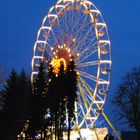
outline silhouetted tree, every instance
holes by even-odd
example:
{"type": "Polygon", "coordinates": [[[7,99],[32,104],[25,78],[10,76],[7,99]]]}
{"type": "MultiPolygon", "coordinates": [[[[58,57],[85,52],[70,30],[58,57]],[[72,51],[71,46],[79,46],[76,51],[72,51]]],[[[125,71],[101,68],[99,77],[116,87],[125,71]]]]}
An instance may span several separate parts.
{"type": "MultiPolygon", "coordinates": [[[[3,117],[3,101],[2,97],[3,95],[3,91],[0,91],[0,138],[4,138],[4,137],[3,130],[2,130],[4,126],[3,117]]],[[[4,140],[5,140],[6,139],[4,139],[4,140]]]]}
{"type": "Polygon", "coordinates": [[[27,134],[27,130],[26,126],[25,126],[27,122],[29,119],[29,110],[28,108],[30,103],[29,100],[29,96],[31,92],[31,85],[30,78],[28,78],[28,77],[24,70],[23,69],[21,73],[20,73],[18,81],[17,86],[16,92],[18,93],[16,99],[17,100],[16,103],[19,109],[18,110],[18,115],[19,119],[18,117],[19,123],[18,121],[19,129],[19,134],[22,130],[26,135],[26,139],[28,137],[27,134]]]}
{"type": "Polygon", "coordinates": [[[26,121],[27,117],[27,109],[26,104],[28,93],[29,80],[26,75],[26,74],[23,70],[19,76],[14,69],[12,71],[5,84],[1,95],[2,103],[1,115],[0,119],[1,123],[0,122],[1,128],[0,133],[1,131],[1,137],[3,140],[7,139],[14,140],[16,139],[18,134],[20,134],[20,132],[24,130],[24,122],[26,121]]]}
{"type": "Polygon", "coordinates": [[[65,77],[64,66],[62,63],[60,66],[59,73],[57,74],[53,72],[53,67],[51,66],[49,67],[47,79],[48,79],[47,87],[46,100],[45,102],[46,104],[47,109],[45,110],[48,110],[47,114],[50,114],[51,126],[54,126],[55,130],[55,139],[61,140],[62,138],[63,140],[63,134],[66,118],[66,101],[65,82],[66,84],[65,77]]]}
{"type": "Polygon", "coordinates": [[[47,77],[48,81],[47,86],[48,84],[47,88],[46,99],[46,103],[49,104],[45,106],[49,107],[45,110],[48,110],[47,114],[50,114],[52,124],[52,127],[56,128],[55,129],[55,139],[60,139],[62,133],[60,129],[61,129],[61,121],[60,123],[61,119],[62,103],[62,97],[63,99],[62,94],[64,93],[61,93],[62,89],[63,89],[61,83],[62,85],[62,77],[61,79],[62,73],[60,75],[60,73],[56,75],[53,71],[53,67],[50,65],[48,72],[48,76],[47,77]]]}
{"type": "Polygon", "coordinates": [[[40,130],[41,134],[41,140],[43,139],[42,136],[42,134],[44,130],[43,125],[44,127],[43,122],[45,113],[44,115],[44,113],[45,111],[43,107],[44,105],[44,100],[46,92],[46,84],[47,86],[46,79],[46,73],[43,62],[41,63],[40,64],[40,65],[37,77],[35,79],[33,85],[34,83],[33,88],[33,93],[31,98],[32,102],[31,111],[30,113],[31,115],[29,126],[29,132],[32,137],[39,133],[40,130]]]}
{"type": "Polygon", "coordinates": [[[68,84],[66,84],[67,104],[68,120],[68,140],[70,140],[71,123],[71,121],[75,120],[75,103],[77,100],[77,74],[75,70],[75,66],[74,59],[72,58],[69,63],[67,68],[66,75],[66,83],[68,84]]]}
{"type": "Polygon", "coordinates": [[[54,126],[55,130],[55,135],[56,137],[57,129],[56,131],[57,127],[56,129],[57,124],[56,121],[57,121],[56,117],[57,113],[57,104],[56,93],[57,95],[56,91],[57,93],[56,84],[56,77],[54,72],[53,71],[53,67],[50,65],[48,69],[47,76],[47,91],[45,97],[45,110],[46,118],[45,122],[48,123],[46,122],[50,122],[49,125],[51,126],[46,126],[46,128],[51,127],[53,129],[54,126]]]}
{"type": "Polygon", "coordinates": [[[46,110],[46,114],[47,114],[51,117],[48,117],[48,119],[51,123],[50,125],[55,128],[55,139],[61,140],[62,138],[63,140],[63,131],[65,131],[67,119],[66,121],[66,114],[68,114],[68,120],[69,124],[68,131],[69,137],[68,137],[70,140],[71,122],[71,121],[75,119],[75,102],[77,99],[77,93],[76,95],[77,89],[77,76],[76,74],[74,60],[72,59],[69,63],[67,67],[67,71],[64,71],[64,67],[63,63],[60,64],[60,68],[58,74],[54,73],[53,68],[54,67],[50,65],[48,70],[47,79],[47,90],[45,98],[46,110]]]}
{"type": "Polygon", "coordinates": [[[6,74],[2,67],[0,65],[0,85],[3,85],[5,82],[6,78],[6,74]]]}
{"type": "Polygon", "coordinates": [[[139,140],[140,138],[140,104],[140,67],[137,67],[133,69],[122,79],[122,83],[119,86],[115,95],[112,102],[115,106],[115,110],[118,116],[119,116],[119,120],[123,119],[127,120],[126,124],[127,123],[137,131],[137,140],[139,140]]]}
{"type": "Polygon", "coordinates": [[[57,81],[58,85],[58,89],[59,103],[59,109],[58,113],[59,111],[58,117],[59,115],[59,123],[58,121],[59,125],[59,132],[58,130],[59,135],[58,136],[60,140],[63,139],[63,132],[65,128],[63,127],[65,127],[66,117],[66,104],[67,100],[65,99],[67,99],[66,94],[66,82],[67,84],[66,79],[66,75],[64,70],[64,66],[63,63],[61,63],[60,68],[58,75],[58,79],[57,81]]]}
{"type": "Polygon", "coordinates": [[[15,140],[17,135],[17,131],[16,133],[17,127],[17,112],[16,108],[17,108],[16,104],[15,100],[16,102],[16,92],[17,94],[16,90],[18,78],[17,72],[16,74],[15,70],[12,70],[11,74],[7,80],[6,79],[6,84],[4,86],[3,94],[2,98],[3,100],[2,117],[2,129],[1,131],[2,135],[2,139],[5,140],[9,139],[11,140],[15,140]]]}

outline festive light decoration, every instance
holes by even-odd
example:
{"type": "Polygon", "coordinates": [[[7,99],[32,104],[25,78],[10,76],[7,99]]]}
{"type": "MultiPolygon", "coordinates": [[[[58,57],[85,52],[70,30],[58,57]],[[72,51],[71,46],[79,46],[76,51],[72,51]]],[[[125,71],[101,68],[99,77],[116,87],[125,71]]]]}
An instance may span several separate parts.
{"type": "Polygon", "coordinates": [[[58,74],[58,73],[60,69],[61,64],[65,65],[64,66],[64,70],[66,70],[67,64],[64,58],[57,59],[53,58],[50,64],[51,64],[53,68],[53,72],[56,74],[58,74]]]}

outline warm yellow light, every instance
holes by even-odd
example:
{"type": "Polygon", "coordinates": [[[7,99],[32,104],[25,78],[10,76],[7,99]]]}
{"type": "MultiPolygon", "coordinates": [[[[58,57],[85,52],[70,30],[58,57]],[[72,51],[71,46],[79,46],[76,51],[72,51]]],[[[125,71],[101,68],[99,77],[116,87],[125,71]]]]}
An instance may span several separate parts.
{"type": "Polygon", "coordinates": [[[66,70],[66,62],[64,58],[56,59],[53,58],[51,62],[51,64],[53,68],[53,72],[56,74],[58,74],[58,73],[60,69],[60,65],[63,64],[64,66],[64,70],[66,70]]]}
{"type": "Polygon", "coordinates": [[[70,47],[68,50],[68,54],[70,51],[70,47]]]}
{"type": "Polygon", "coordinates": [[[53,71],[54,73],[58,73],[59,72],[60,64],[59,59],[53,59],[51,63],[53,67],[53,71]]]}
{"type": "Polygon", "coordinates": [[[77,75],[80,75],[79,71],[78,73],[77,71],[77,75]]]}
{"type": "Polygon", "coordinates": [[[67,66],[65,59],[63,58],[58,59],[60,60],[60,66],[62,62],[64,66],[64,70],[66,70],[66,64],[67,66]]]}

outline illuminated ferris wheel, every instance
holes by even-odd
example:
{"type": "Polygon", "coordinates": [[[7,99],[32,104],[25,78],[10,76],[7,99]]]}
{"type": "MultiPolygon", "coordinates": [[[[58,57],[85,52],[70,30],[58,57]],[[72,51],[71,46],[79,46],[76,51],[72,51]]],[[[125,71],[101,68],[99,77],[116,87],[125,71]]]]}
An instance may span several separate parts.
{"type": "Polygon", "coordinates": [[[52,64],[54,68],[59,67],[60,61],[63,61],[65,68],[67,64],[71,57],[73,57],[75,62],[78,79],[78,101],[75,105],[76,119],[74,126],[78,128],[87,127],[93,127],[95,122],[98,118],[101,111],[104,105],[110,81],[111,58],[110,41],[108,35],[107,27],[104,21],[100,12],[93,3],[87,0],[59,0],[49,11],[43,20],[42,25],[39,30],[37,35],[37,39],[34,46],[34,53],[32,61],[32,81],[38,73],[39,62],[43,61],[46,65],[46,71],[49,64],[52,64]]]}

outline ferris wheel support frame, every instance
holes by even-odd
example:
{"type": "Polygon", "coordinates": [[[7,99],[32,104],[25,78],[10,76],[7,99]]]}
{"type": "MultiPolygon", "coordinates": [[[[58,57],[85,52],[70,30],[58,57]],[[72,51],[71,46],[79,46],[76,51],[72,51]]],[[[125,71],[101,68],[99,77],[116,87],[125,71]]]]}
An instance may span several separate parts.
{"type": "MultiPolygon", "coordinates": [[[[115,134],[117,136],[118,140],[122,140],[121,136],[120,135],[117,131],[113,124],[112,123],[103,110],[102,109],[101,113],[104,118],[107,122],[115,134]]],[[[98,140],[99,140],[99,138],[95,127],[94,130],[93,130],[97,139],[98,140]]],[[[80,129],[78,132],[81,139],[82,140],[80,132],[80,129]]],[[[98,109],[100,109],[99,103],[98,105],[97,103],[98,109]]]]}
{"type": "Polygon", "coordinates": [[[112,129],[113,131],[116,135],[117,136],[118,140],[122,140],[122,138],[121,137],[112,123],[103,110],[104,109],[101,109],[99,104],[96,104],[99,110],[101,110],[101,113],[102,115],[105,119],[109,125],[112,129]]]}

